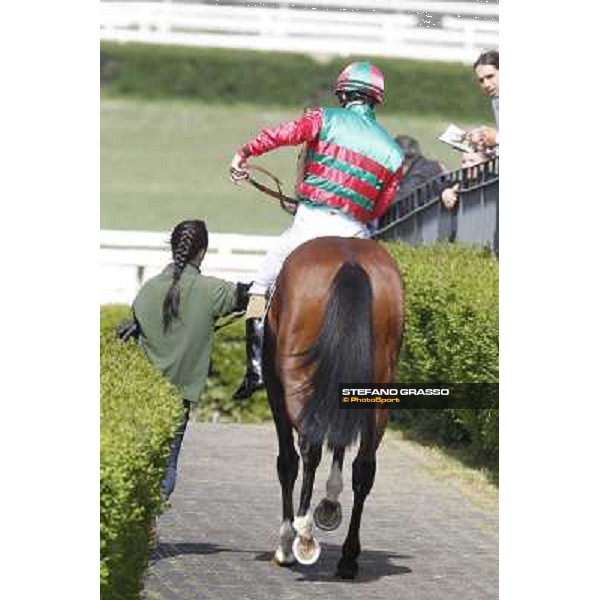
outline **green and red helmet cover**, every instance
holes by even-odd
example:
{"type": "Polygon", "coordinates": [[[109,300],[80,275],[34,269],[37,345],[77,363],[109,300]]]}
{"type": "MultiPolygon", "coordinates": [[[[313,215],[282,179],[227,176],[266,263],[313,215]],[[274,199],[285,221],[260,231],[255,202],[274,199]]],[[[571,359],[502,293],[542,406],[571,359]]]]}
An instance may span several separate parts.
{"type": "Polygon", "coordinates": [[[383,102],[384,92],[384,80],[383,73],[375,66],[369,62],[365,61],[351,63],[341,72],[338,78],[335,89],[335,93],[356,91],[366,94],[378,103],[383,102]]]}

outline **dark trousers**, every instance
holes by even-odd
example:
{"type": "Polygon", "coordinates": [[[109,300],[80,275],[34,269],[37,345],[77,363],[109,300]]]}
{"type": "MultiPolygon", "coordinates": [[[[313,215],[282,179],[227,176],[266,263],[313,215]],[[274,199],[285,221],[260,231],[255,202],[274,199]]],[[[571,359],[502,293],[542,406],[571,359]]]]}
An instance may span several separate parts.
{"type": "Polygon", "coordinates": [[[178,460],[185,432],[189,418],[190,406],[190,402],[183,399],[184,409],[184,414],[175,434],[172,444],[170,454],[167,460],[167,468],[165,477],[161,483],[161,489],[165,500],[168,500],[174,489],[176,484],[178,460]]]}

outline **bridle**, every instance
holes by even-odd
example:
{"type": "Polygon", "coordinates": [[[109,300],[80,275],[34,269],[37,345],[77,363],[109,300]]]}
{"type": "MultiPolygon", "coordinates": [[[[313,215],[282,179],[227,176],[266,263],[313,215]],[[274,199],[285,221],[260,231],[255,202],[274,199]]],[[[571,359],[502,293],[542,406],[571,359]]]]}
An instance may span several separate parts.
{"type": "Polygon", "coordinates": [[[271,188],[257,181],[253,177],[248,177],[247,180],[251,185],[261,192],[278,200],[282,209],[291,214],[295,214],[297,208],[298,202],[295,198],[285,195],[282,190],[282,183],[278,178],[263,167],[253,164],[247,164],[245,168],[262,173],[274,181],[277,188],[277,190],[271,188]]]}

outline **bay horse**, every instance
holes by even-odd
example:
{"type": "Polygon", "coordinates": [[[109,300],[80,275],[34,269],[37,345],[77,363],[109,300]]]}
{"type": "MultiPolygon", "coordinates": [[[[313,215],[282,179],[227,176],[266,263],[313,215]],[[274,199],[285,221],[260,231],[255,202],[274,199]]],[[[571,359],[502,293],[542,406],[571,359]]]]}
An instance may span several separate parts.
{"type": "Polygon", "coordinates": [[[309,511],[316,469],[322,459],[322,447],[325,440],[333,454],[330,474],[326,486],[326,494],[314,512],[314,523],[323,530],[335,530],[341,522],[341,508],[338,498],[342,490],[342,469],[345,450],[360,437],[360,445],[352,467],[353,508],[348,531],[335,575],[352,580],[358,571],[357,559],[360,553],[359,531],[364,503],[373,485],[376,468],[376,453],[388,420],[388,408],[373,406],[357,409],[340,409],[339,383],[387,384],[393,380],[404,327],[404,290],[401,276],[397,266],[384,248],[375,241],[355,238],[322,237],[305,242],[288,256],[278,277],[265,321],[265,334],[263,350],[263,370],[269,402],[278,435],[279,449],[277,468],[282,494],[283,518],[274,559],[278,565],[292,565],[296,560],[303,564],[314,564],[320,553],[320,547],[313,533],[313,518],[309,511]],[[294,429],[298,435],[298,444],[303,464],[302,486],[298,511],[294,519],[292,494],[300,463],[293,437],[294,429]]]}

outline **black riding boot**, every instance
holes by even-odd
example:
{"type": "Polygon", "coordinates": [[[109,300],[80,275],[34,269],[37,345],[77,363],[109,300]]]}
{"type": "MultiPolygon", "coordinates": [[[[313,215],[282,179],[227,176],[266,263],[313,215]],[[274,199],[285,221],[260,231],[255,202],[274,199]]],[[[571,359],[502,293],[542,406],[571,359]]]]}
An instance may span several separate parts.
{"type": "Polygon", "coordinates": [[[247,359],[246,372],[243,381],[233,396],[233,400],[244,400],[250,398],[255,391],[264,387],[261,362],[262,354],[263,330],[264,332],[263,320],[259,318],[251,318],[246,320],[246,355],[247,359]]]}

